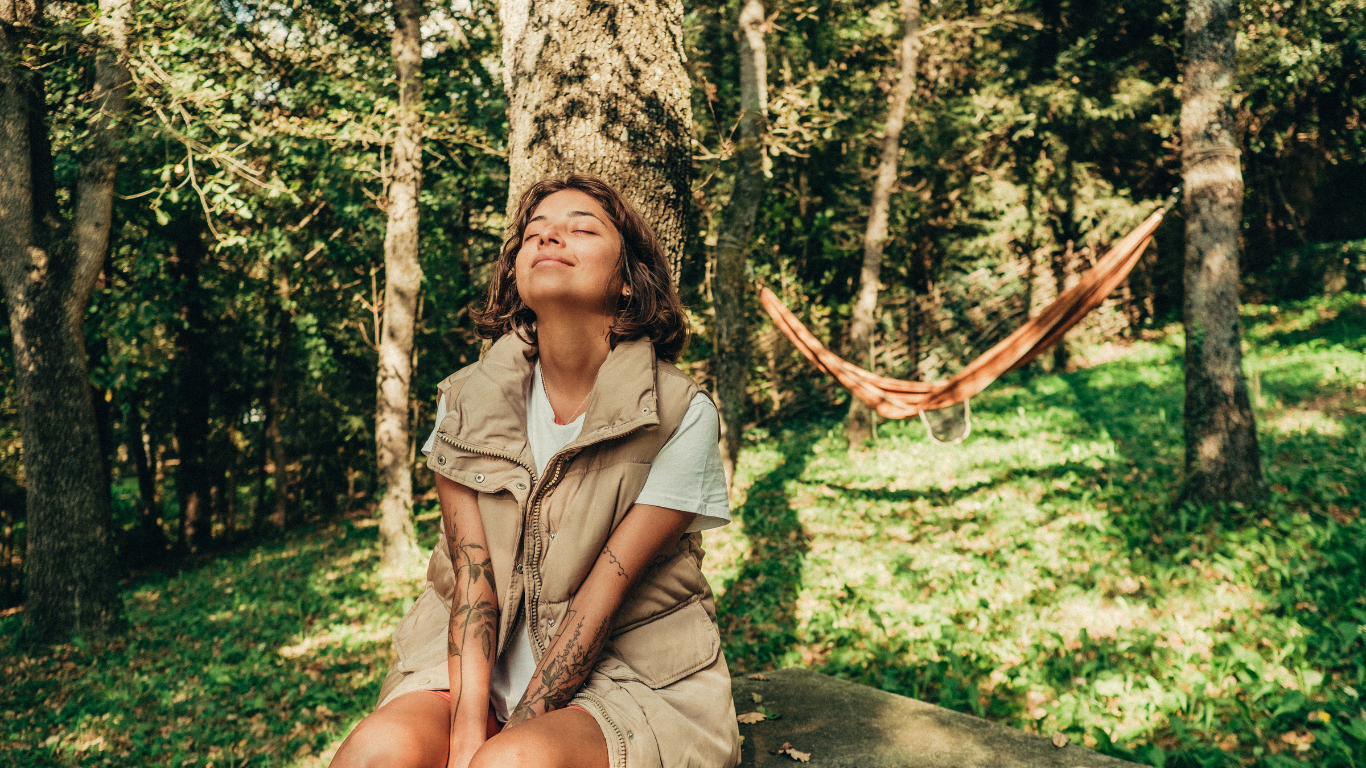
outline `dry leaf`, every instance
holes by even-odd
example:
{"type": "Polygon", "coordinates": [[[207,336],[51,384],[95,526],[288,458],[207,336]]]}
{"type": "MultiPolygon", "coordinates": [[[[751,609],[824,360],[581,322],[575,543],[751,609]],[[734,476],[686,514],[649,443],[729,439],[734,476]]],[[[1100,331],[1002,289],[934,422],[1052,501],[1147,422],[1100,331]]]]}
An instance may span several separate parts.
{"type": "Polygon", "coordinates": [[[1052,737],[1052,742],[1055,747],[1062,748],[1066,746],[1069,742],[1069,737],[1065,734],[1061,732],[1055,732],[1052,737]]]}
{"type": "Polygon", "coordinates": [[[750,695],[754,703],[757,704],[762,703],[763,699],[762,695],[752,692],[750,695]]]}
{"type": "Polygon", "coordinates": [[[741,724],[752,724],[761,722],[767,719],[763,713],[757,712],[749,712],[737,716],[737,721],[741,724]]]}
{"type": "Polygon", "coordinates": [[[785,754],[795,761],[804,763],[810,760],[811,754],[797,750],[789,742],[784,742],[781,748],[774,754],[785,754]]]}
{"type": "Polygon", "coordinates": [[[769,681],[769,678],[765,675],[761,673],[752,673],[745,676],[749,679],[759,681],[769,681]]]}

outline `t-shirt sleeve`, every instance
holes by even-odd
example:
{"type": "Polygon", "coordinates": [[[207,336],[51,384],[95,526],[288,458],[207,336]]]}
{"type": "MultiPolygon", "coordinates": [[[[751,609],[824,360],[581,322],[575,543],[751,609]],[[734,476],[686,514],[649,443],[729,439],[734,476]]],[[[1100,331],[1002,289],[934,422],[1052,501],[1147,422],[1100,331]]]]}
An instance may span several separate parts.
{"type": "Polygon", "coordinates": [[[434,425],[426,440],[422,445],[421,450],[424,455],[429,455],[434,448],[434,444],[440,424],[446,415],[446,409],[444,395],[438,398],[437,411],[434,425]]]}
{"type": "Polygon", "coordinates": [[[723,526],[731,520],[726,483],[719,450],[719,417],[715,406],[705,394],[697,394],[691,402],[677,431],[660,450],[652,463],[650,472],[636,502],[699,515],[687,532],[704,530],[723,526]]]}

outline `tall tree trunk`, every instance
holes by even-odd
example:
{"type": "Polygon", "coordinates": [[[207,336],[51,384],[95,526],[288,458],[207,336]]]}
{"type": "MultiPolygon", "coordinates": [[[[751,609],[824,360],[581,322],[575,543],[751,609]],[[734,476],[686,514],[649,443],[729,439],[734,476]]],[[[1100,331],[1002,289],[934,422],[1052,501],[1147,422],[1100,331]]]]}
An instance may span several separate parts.
{"type": "Polygon", "coordinates": [[[398,77],[399,99],[388,200],[388,227],[385,242],[385,285],[382,328],[379,341],[376,426],[377,472],[384,489],[380,504],[382,545],[381,564],[387,570],[400,570],[420,559],[412,519],[412,465],[409,459],[409,393],[413,370],[413,350],[416,308],[422,277],[418,256],[419,194],[422,179],[421,148],[422,131],[421,24],[422,8],[419,0],[393,0],[395,26],[391,48],[398,77]]]}
{"type": "Polygon", "coordinates": [[[1186,338],[1184,427],[1186,448],[1186,478],[1181,497],[1203,501],[1254,501],[1264,493],[1256,431],[1242,368],[1239,310],[1239,266],[1243,189],[1233,103],[1237,0],[1187,0],[1186,61],[1183,82],[1181,120],[1184,176],[1187,205],[1184,320],[1186,338]]]}
{"type": "MultiPolygon", "coordinates": [[[[291,345],[293,324],[288,312],[282,308],[279,313],[279,333],[273,370],[267,405],[268,410],[265,429],[266,453],[273,467],[274,487],[272,522],[277,529],[284,530],[288,521],[288,501],[289,479],[283,435],[284,393],[288,369],[288,357],[291,345]]],[[[282,276],[280,281],[281,305],[289,301],[288,276],[282,276]]],[[[265,496],[258,494],[257,514],[259,523],[260,508],[265,496]]],[[[264,475],[263,471],[260,489],[264,492],[264,475]]]]}
{"type": "Polygon", "coordinates": [[[508,211],[513,212],[524,189],[547,174],[594,173],[621,190],[650,223],[669,257],[677,281],[685,242],[690,199],[691,137],[690,83],[683,67],[682,0],[624,0],[608,3],[585,0],[507,0],[500,4],[505,87],[508,101],[510,177],[508,211]]]}
{"type": "MultiPolygon", "coordinates": [[[[111,72],[126,53],[124,39],[110,34],[96,60],[96,85],[89,99],[100,108],[81,156],[74,228],[66,232],[58,212],[41,77],[17,65],[43,13],[41,0],[0,4],[0,169],[0,269],[10,321],[19,395],[27,490],[28,535],[26,624],[29,632],[41,639],[60,640],[74,633],[107,631],[118,624],[120,605],[111,532],[109,488],[103,481],[101,446],[89,387],[83,331],[84,312],[107,247],[109,208],[98,200],[112,196],[118,119],[126,96],[126,82],[111,72]]],[[[102,2],[100,31],[105,34],[127,14],[114,12],[125,3],[102,2]]]]}
{"type": "MultiPolygon", "coordinates": [[[[874,185],[864,242],[864,251],[857,298],[853,309],[849,331],[849,356],[856,361],[864,359],[870,348],[879,287],[884,245],[888,235],[888,223],[891,193],[896,181],[901,137],[908,103],[914,90],[919,43],[917,37],[920,19],[920,0],[902,0],[904,34],[899,51],[900,77],[893,92],[885,127],[877,178],[874,185]]],[[[873,413],[856,398],[852,398],[847,423],[847,434],[851,448],[860,445],[871,436],[873,413]]]]}
{"type": "Polygon", "coordinates": [[[722,458],[727,482],[733,477],[746,411],[746,382],[748,366],[748,340],[744,297],[747,284],[745,262],[759,205],[764,191],[763,152],[762,135],[765,129],[767,105],[766,80],[765,13],[760,0],[749,0],[739,15],[740,89],[740,138],[736,153],[736,170],[733,194],[726,209],[718,239],[713,287],[715,318],[714,368],[720,409],[722,458]]]}
{"type": "Polygon", "coordinates": [[[162,513],[158,497],[154,472],[150,459],[150,442],[139,410],[140,398],[135,394],[130,400],[125,422],[128,444],[131,449],[138,478],[141,504],[139,523],[126,538],[125,562],[130,566],[139,567],[149,565],[164,556],[167,542],[161,524],[162,513]]]}
{"type": "Polygon", "coordinates": [[[182,555],[199,550],[207,543],[211,530],[211,499],[212,473],[209,468],[210,403],[213,335],[210,329],[200,277],[207,250],[203,238],[203,226],[195,216],[187,213],[181,216],[166,229],[173,248],[172,270],[179,282],[181,327],[177,335],[175,431],[179,462],[175,474],[175,483],[179,505],[177,546],[182,555]]]}
{"type": "MultiPolygon", "coordinates": [[[[1074,262],[1074,243],[1073,239],[1068,239],[1062,252],[1054,252],[1051,265],[1055,284],[1055,296],[1061,296],[1067,289],[1067,274],[1074,262]]],[[[1058,374],[1065,373],[1070,359],[1065,334],[1055,342],[1053,353],[1053,373],[1058,374]]]]}

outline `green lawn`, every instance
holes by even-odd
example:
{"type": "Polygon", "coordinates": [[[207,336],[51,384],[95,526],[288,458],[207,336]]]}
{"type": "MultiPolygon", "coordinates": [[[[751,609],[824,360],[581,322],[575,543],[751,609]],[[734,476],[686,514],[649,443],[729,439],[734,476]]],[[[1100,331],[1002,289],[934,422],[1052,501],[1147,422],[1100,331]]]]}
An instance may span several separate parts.
{"type": "MultiPolygon", "coordinates": [[[[917,422],[883,424],[876,445],[850,455],[835,416],[753,435],[740,463],[736,524],[707,534],[708,569],[718,595],[727,655],[737,672],[798,664],[1050,735],[1057,731],[1109,753],[1160,766],[1366,766],[1366,648],[1366,521],[1366,300],[1349,296],[1293,306],[1251,307],[1246,311],[1248,358],[1271,500],[1253,509],[1169,506],[1181,471],[1181,340],[1174,330],[1131,344],[1077,350],[1084,363],[1076,373],[1001,381],[974,402],[974,434],[960,447],[934,446],[917,422]]],[[[125,593],[129,630],[123,638],[33,651],[15,645],[20,616],[0,620],[0,660],[7,681],[0,696],[0,761],[15,765],[319,765],[374,699],[388,660],[388,634],[416,593],[418,580],[384,584],[377,576],[376,528],[368,521],[346,521],[130,586],[125,593]]],[[[436,521],[421,522],[430,545],[436,521]]]]}

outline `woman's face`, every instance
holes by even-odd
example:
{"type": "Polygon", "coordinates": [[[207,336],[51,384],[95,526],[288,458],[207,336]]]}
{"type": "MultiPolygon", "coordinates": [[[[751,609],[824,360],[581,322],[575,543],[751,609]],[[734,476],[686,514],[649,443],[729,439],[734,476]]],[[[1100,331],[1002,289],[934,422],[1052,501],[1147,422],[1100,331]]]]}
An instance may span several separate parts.
{"type": "Polygon", "coordinates": [[[618,231],[601,205],[589,195],[577,190],[562,190],[547,197],[536,207],[524,233],[515,261],[517,289],[524,303],[539,315],[558,310],[585,310],[596,313],[613,314],[616,308],[616,295],[621,292],[618,264],[621,252],[621,239],[618,231]]]}

